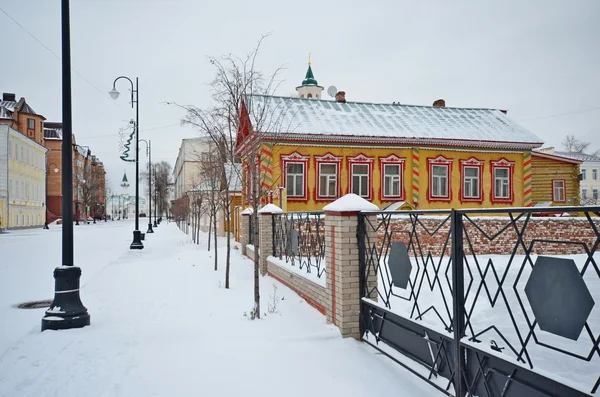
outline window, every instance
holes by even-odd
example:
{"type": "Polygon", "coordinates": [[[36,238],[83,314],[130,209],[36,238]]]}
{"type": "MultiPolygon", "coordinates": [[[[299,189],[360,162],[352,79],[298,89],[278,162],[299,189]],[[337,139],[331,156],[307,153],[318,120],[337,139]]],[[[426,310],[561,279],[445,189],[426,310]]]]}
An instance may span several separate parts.
{"type": "Polygon", "coordinates": [[[21,198],[25,198],[26,193],[25,188],[25,184],[22,180],[21,183],[21,198]]]}
{"type": "Polygon", "coordinates": [[[494,194],[495,198],[509,198],[510,194],[509,190],[510,188],[510,183],[509,168],[496,168],[494,175],[494,194]]]}
{"type": "Polygon", "coordinates": [[[307,95],[307,99],[308,97],[309,99],[313,97],[311,93],[308,93],[307,95]]]}
{"type": "Polygon", "coordinates": [[[565,190],[565,181],[563,180],[554,180],[552,181],[553,187],[553,195],[552,200],[558,202],[564,202],[566,201],[565,190]]]}
{"type": "Polygon", "coordinates": [[[319,166],[319,197],[337,197],[337,164],[321,163],[319,166]]]}
{"type": "Polygon", "coordinates": [[[338,183],[340,170],[340,164],[343,158],[333,155],[332,153],[328,153],[322,156],[315,156],[315,163],[317,171],[316,179],[315,200],[334,200],[340,196],[340,184],[338,183]]]}
{"type": "Polygon", "coordinates": [[[28,118],[27,121],[27,128],[31,130],[34,130],[35,128],[35,120],[31,118],[28,118]]]}
{"type": "Polygon", "coordinates": [[[582,194],[581,196],[582,200],[587,200],[588,196],[588,190],[584,188],[583,190],[582,188],[582,194]]]}
{"type": "Polygon", "coordinates": [[[24,153],[24,149],[22,145],[20,148],[21,149],[20,152],[20,161],[24,162],[25,160],[24,153]]]}
{"type": "Polygon", "coordinates": [[[287,193],[288,197],[304,197],[304,163],[286,163],[286,183],[287,193]]]}
{"type": "Polygon", "coordinates": [[[16,198],[20,198],[19,183],[18,181],[15,181],[15,187],[16,193],[15,191],[16,195],[15,193],[16,198]]]}
{"type": "Polygon", "coordinates": [[[491,162],[491,168],[493,184],[492,187],[492,202],[507,202],[512,203],[514,195],[513,190],[513,172],[515,163],[502,158],[501,160],[491,162]]]}
{"type": "Polygon", "coordinates": [[[374,158],[365,156],[363,153],[347,159],[348,161],[349,178],[350,192],[355,194],[368,200],[372,199],[371,177],[374,158]]]}
{"type": "Polygon", "coordinates": [[[428,200],[433,201],[451,201],[451,188],[449,184],[450,179],[452,159],[448,159],[442,156],[428,159],[429,175],[428,200]]]}
{"type": "Polygon", "coordinates": [[[483,195],[481,177],[483,170],[484,162],[473,157],[467,160],[460,160],[461,176],[461,186],[460,195],[461,201],[472,201],[481,202],[483,199],[483,195]]]}
{"type": "Polygon", "coordinates": [[[597,201],[599,197],[598,189],[594,188],[593,191],[593,195],[592,197],[594,201],[597,201]]]}
{"type": "Polygon", "coordinates": [[[449,195],[448,188],[448,166],[434,165],[432,168],[432,197],[446,197],[449,195]]]}
{"type": "Polygon", "coordinates": [[[586,180],[587,178],[587,169],[581,169],[582,179],[582,180],[586,180]]]}
{"type": "Polygon", "coordinates": [[[383,183],[384,191],[384,196],[389,197],[398,197],[402,194],[400,193],[401,185],[401,164],[384,164],[384,185],[383,183]]]}
{"type": "Polygon", "coordinates": [[[598,178],[598,171],[597,169],[593,169],[592,172],[592,178],[593,180],[597,180],[598,178]]]}
{"type": "Polygon", "coordinates": [[[291,154],[281,156],[281,167],[284,171],[283,181],[284,181],[288,199],[294,201],[303,201],[307,200],[307,183],[306,174],[308,166],[308,161],[311,156],[305,156],[295,152],[291,154]]]}
{"type": "Polygon", "coordinates": [[[466,198],[480,198],[480,194],[479,190],[480,184],[480,175],[478,167],[465,167],[464,170],[464,182],[463,180],[464,196],[466,198]]]}
{"type": "Polygon", "coordinates": [[[353,193],[362,197],[368,197],[369,185],[369,168],[367,164],[352,164],[352,193],[353,193]]]}

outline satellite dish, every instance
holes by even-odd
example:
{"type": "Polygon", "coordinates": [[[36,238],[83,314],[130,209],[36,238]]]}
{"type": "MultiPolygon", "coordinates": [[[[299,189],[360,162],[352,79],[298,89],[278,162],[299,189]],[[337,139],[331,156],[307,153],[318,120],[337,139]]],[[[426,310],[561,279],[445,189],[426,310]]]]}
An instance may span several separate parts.
{"type": "Polygon", "coordinates": [[[337,92],[337,88],[334,86],[330,86],[327,90],[328,95],[333,98],[334,98],[337,92]]]}

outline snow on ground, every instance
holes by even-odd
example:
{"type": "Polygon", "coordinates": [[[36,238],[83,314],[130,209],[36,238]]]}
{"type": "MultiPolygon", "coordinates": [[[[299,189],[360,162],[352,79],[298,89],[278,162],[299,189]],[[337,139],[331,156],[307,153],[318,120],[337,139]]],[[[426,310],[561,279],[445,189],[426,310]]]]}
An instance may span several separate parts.
{"type": "MultiPolygon", "coordinates": [[[[132,222],[111,222],[76,228],[76,263],[83,268],[81,299],[90,312],[92,325],[83,329],[39,332],[43,310],[19,310],[11,306],[26,300],[50,298],[53,290],[52,269],[60,263],[60,230],[15,232],[0,236],[0,314],[5,321],[0,333],[0,396],[198,396],[318,396],[333,395],[356,396],[393,394],[397,396],[440,396],[438,392],[365,344],[341,337],[336,327],[325,324],[325,318],[290,290],[268,277],[261,278],[261,302],[264,319],[252,321],[243,315],[252,308],[252,263],[233,250],[230,291],[223,288],[223,269],[213,271],[212,252],[206,252],[206,244],[195,245],[173,224],[162,223],[154,235],[147,235],[144,251],[128,250],[132,222]],[[267,308],[276,295],[277,311],[269,314],[267,308]]],[[[225,241],[221,240],[219,255],[223,259],[225,241]]]]}
{"type": "MultiPolygon", "coordinates": [[[[493,325],[498,329],[518,352],[522,349],[519,336],[511,319],[511,312],[523,340],[527,337],[529,330],[526,318],[517,298],[516,289],[529,318],[533,322],[534,316],[524,290],[532,270],[524,255],[515,255],[513,261],[509,263],[510,255],[466,255],[473,282],[469,290],[470,275],[465,272],[465,287],[468,291],[465,307],[469,311],[470,325],[466,335],[478,334],[493,325]],[[497,302],[492,306],[481,280],[481,274],[485,274],[485,283],[492,298],[498,293],[499,287],[492,270],[484,271],[488,262],[492,262],[500,280],[506,270],[506,277],[502,289],[506,297],[506,304],[502,294],[498,294],[497,302]],[[518,280],[519,270],[526,263],[518,280]],[[480,273],[475,260],[479,263],[480,273]]],[[[428,265],[427,276],[423,272],[423,260],[412,257],[411,261],[413,265],[410,278],[415,287],[414,291],[420,295],[417,301],[418,309],[414,305],[414,298],[410,300],[402,299],[410,297],[411,285],[405,290],[393,286],[389,302],[393,312],[407,318],[417,319],[419,314],[425,312],[431,305],[438,310],[444,322],[431,310],[417,321],[442,333],[448,333],[444,330],[451,320],[453,307],[451,290],[452,270],[445,272],[450,262],[449,258],[434,257],[428,265]],[[435,275],[433,268],[440,266],[439,281],[431,288],[435,275]]],[[[593,354],[590,361],[581,360],[540,345],[531,339],[527,346],[527,351],[533,364],[534,371],[584,392],[589,392],[597,380],[600,369],[600,356],[593,354]]],[[[583,279],[596,304],[586,320],[595,336],[591,337],[584,329],[576,342],[541,330],[538,325],[535,329],[540,342],[586,357],[590,355],[600,326],[600,279],[590,264],[583,279]]],[[[491,331],[478,336],[480,343],[464,341],[491,354],[497,354],[491,348],[492,340],[505,349],[499,357],[519,364],[515,359],[517,354],[511,351],[509,346],[502,340],[497,332],[491,331]]],[[[391,275],[386,264],[388,257],[382,257],[380,262],[383,270],[379,275],[378,286],[380,293],[385,294],[389,291],[389,282],[391,275]]],[[[580,271],[586,262],[587,255],[550,255],[554,257],[572,259],[580,271]]],[[[600,253],[593,256],[596,263],[600,263],[600,253]]],[[[531,259],[534,263],[538,255],[531,255],[531,259]]]]}

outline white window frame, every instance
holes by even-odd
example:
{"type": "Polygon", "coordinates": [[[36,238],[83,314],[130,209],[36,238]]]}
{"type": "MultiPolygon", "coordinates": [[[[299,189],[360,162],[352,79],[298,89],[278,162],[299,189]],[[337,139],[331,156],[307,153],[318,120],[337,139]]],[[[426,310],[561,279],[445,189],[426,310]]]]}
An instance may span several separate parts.
{"type": "Polygon", "coordinates": [[[582,200],[586,200],[588,199],[587,195],[588,197],[588,190],[587,188],[583,188],[582,191],[582,196],[582,200]]]}
{"type": "Polygon", "coordinates": [[[319,164],[319,189],[318,196],[325,198],[337,197],[338,193],[338,164],[330,162],[323,162],[319,164]],[[321,167],[325,166],[335,166],[334,174],[324,174],[321,167]],[[328,188],[333,181],[334,191],[333,195],[329,193],[330,189],[328,188]],[[325,182],[324,184],[323,177],[325,177],[325,182]],[[323,189],[325,190],[325,194],[323,194],[323,189]]]}
{"type": "Polygon", "coordinates": [[[592,169],[592,178],[593,180],[597,180],[598,178],[598,170],[596,169],[592,169]]]}
{"type": "Polygon", "coordinates": [[[553,190],[552,197],[552,201],[561,202],[566,202],[566,185],[565,181],[561,179],[557,179],[552,181],[552,186],[553,190]],[[562,186],[557,186],[560,184],[562,186]]]}
{"type": "Polygon", "coordinates": [[[463,197],[467,199],[481,199],[481,174],[479,166],[463,166],[463,197]],[[466,173],[467,169],[472,169],[476,170],[477,174],[475,177],[471,176],[467,176],[466,173]],[[475,191],[476,195],[473,195],[473,181],[476,181],[477,185],[475,191]],[[470,192],[467,188],[467,182],[470,182],[470,192]]]}
{"type": "Polygon", "coordinates": [[[383,163],[383,197],[387,198],[390,197],[402,197],[403,190],[402,181],[402,176],[403,170],[402,163],[383,163]],[[386,167],[398,167],[398,172],[396,173],[388,172],[386,167]],[[398,186],[398,190],[397,194],[394,194],[393,189],[393,184],[397,182],[398,186]]]}
{"type": "Polygon", "coordinates": [[[586,180],[587,178],[587,169],[583,168],[582,170],[581,168],[582,180],[586,180]]]}
{"type": "Polygon", "coordinates": [[[370,173],[369,164],[365,163],[351,163],[351,192],[361,197],[370,197],[370,173]],[[366,167],[366,174],[357,174],[354,169],[355,166],[362,166],[366,167]],[[359,175],[358,194],[355,190],[354,177],[359,175]],[[366,185],[366,194],[361,194],[360,191],[362,190],[364,177],[366,177],[366,182],[364,182],[366,185]]]}
{"type": "Polygon", "coordinates": [[[449,176],[450,172],[450,166],[445,164],[431,164],[431,174],[430,178],[431,182],[431,198],[448,198],[450,195],[450,185],[449,187],[450,180],[449,176]],[[445,170],[445,176],[439,175],[435,175],[434,170],[437,167],[445,170]],[[441,181],[445,178],[445,193],[441,192],[441,181]],[[437,185],[438,189],[437,193],[434,189],[434,179],[438,179],[437,185]]]}
{"type": "Polygon", "coordinates": [[[289,161],[285,163],[286,169],[286,187],[287,197],[305,197],[305,185],[304,180],[306,172],[305,166],[305,162],[299,162],[289,161]],[[288,168],[289,165],[302,165],[302,172],[301,174],[294,173],[292,174],[289,173],[288,168]],[[302,186],[302,190],[301,194],[297,194],[296,189],[296,179],[301,175],[302,186]],[[288,183],[288,179],[290,175],[292,175],[294,180],[293,186],[294,194],[290,194],[290,187],[288,183]]]}
{"type": "Polygon", "coordinates": [[[493,189],[494,199],[509,199],[511,196],[511,167],[494,167],[494,182],[493,189]],[[498,170],[505,170],[507,173],[506,177],[500,177],[496,174],[498,170]],[[498,191],[497,186],[497,180],[502,180],[501,187],[501,192],[498,191]],[[505,195],[501,195],[500,193],[506,193],[505,195]]]}

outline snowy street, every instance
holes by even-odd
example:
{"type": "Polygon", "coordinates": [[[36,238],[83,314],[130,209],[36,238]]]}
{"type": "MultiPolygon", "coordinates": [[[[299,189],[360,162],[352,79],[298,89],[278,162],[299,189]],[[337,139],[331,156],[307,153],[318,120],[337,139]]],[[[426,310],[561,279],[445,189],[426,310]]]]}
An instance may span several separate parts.
{"type": "MultiPolygon", "coordinates": [[[[224,269],[213,270],[213,253],[206,251],[205,235],[200,246],[194,244],[172,223],[163,222],[153,235],[146,235],[144,251],[129,250],[133,221],[122,221],[75,227],[75,263],[83,269],[81,297],[91,316],[91,326],[80,329],[39,332],[44,309],[29,310],[17,309],[15,305],[32,300],[51,299],[53,294],[52,270],[60,263],[60,227],[55,226],[50,230],[15,231],[0,235],[0,314],[4,320],[0,332],[0,396],[193,396],[366,396],[437,396],[441,394],[368,346],[351,339],[343,339],[336,327],[326,324],[325,317],[284,286],[269,277],[261,278],[261,305],[266,317],[252,322],[245,315],[252,307],[252,262],[232,250],[231,290],[222,288],[224,269]],[[273,301],[277,302],[273,313],[268,313],[273,301]]],[[[225,240],[218,254],[223,258],[225,240]]]]}

